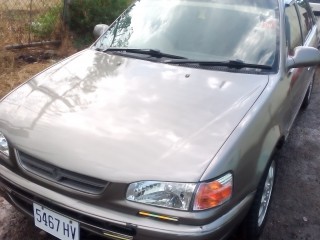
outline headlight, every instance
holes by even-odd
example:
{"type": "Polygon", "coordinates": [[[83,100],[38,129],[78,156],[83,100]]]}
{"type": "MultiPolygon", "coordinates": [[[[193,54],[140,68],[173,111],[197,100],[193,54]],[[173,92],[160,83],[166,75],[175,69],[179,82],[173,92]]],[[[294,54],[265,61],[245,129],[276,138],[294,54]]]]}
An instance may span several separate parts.
{"type": "Polygon", "coordinates": [[[181,183],[163,182],[147,181],[130,184],[126,195],[127,200],[132,201],[153,205],[182,210],[188,210],[190,205],[195,188],[197,184],[189,183],[181,183]]]}
{"type": "Polygon", "coordinates": [[[189,210],[192,200],[194,201],[192,210],[204,210],[218,206],[224,203],[230,199],[232,195],[233,181],[232,173],[227,173],[227,174],[216,180],[210,182],[200,183],[179,183],[167,182],[145,181],[130,184],[126,196],[127,200],[146,204],[182,210],[189,210]]]}
{"type": "Polygon", "coordinates": [[[6,139],[2,133],[0,131],[0,153],[1,153],[6,156],[8,157],[9,155],[9,150],[8,143],[6,139]]]}

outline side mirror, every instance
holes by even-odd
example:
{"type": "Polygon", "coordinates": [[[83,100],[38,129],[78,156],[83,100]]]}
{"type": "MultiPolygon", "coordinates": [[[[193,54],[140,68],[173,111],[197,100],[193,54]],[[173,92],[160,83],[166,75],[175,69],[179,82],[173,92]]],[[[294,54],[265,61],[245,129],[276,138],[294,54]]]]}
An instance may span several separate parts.
{"type": "Polygon", "coordinates": [[[109,26],[105,24],[99,24],[95,26],[93,32],[94,38],[97,39],[106,31],[108,30],[109,26]]]}
{"type": "Polygon", "coordinates": [[[313,12],[314,12],[314,15],[319,16],[320,14],[320,4],[318,3],[312,3],[309,1],[311,3],[309,3],[313,12]]]}
{"type": "Polygon", "coordinates": [[[296,48],[295,47],[294,56],[289,56],[287,60],[287,69],[302,67],[307,67],[314,66],[320,64],[320,52],[318,49],[311,47],[305,47],[300,46],[296,48]]]}

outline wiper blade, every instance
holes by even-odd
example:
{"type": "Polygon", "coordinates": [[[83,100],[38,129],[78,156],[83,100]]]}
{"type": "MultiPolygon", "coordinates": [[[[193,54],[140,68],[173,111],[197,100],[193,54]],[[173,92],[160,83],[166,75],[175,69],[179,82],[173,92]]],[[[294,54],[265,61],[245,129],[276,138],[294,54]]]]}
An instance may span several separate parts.
{"type": "Polygon", "coordinates": [[[149,55],[153,57],[162,58],[162,57],[176,59],[188,59],[186,58],[181,56],[165,53],[157,49],[146,49],[128,48],[108,48],[102,51],[105,52],[116,52],[133,53],[144,54],[149,55]]]}
{"type": "Polygon", "coordinates": [[[174,64],[196,64],[200,66],[226,66],[226,67],[239,69],[246,68],[254,68],[266,70],[271,70],[273,66],[257,64],[246,63],[240,60],[219,61],[203,61],[183,59],[180,60],[167,60],[163,61],[163,63],[174,64]]]}

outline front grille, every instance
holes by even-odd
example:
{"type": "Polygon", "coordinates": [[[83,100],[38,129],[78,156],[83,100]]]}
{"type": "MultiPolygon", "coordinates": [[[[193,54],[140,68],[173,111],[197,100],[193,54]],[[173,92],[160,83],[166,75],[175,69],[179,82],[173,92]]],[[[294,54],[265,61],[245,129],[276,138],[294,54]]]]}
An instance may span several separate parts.
{"type": "Polygon", "coordinates": [[[17,155],[18,162],[24,171],[38,176],[67,187],[83,192],[91,194],[100,194],[104,191],[108,184],[108,182],[69,171],[44,162],[31,156],[20,151],[16,151],[17,155]]]}

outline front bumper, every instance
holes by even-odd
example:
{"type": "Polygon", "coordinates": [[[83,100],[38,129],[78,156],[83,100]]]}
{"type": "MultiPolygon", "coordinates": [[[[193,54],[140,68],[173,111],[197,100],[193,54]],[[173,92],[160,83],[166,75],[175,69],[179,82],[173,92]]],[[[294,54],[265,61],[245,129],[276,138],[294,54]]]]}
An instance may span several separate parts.
{"type": "Polygon", "coordinates": [[[195,226],[164,222],[137,216],[131,216],[108,209],[104,209],[63,195],[38,185],[23,178],[1,165],[0,166],[0,191],[9,202],[28,215],[33,216],[32,204],[35,202],[42,205],[79,222],[81,228],[102,236],[117,240],[129,240],[133,239],[146,240],[168,240],[172,239],[179,240],[196,240],[219,239],[225,239],[242,220],[249,208],[255,193],[250,194],[245,198],[236,206],[227,213],[219,218],[215,221],[203,226],[195,226]]]}

